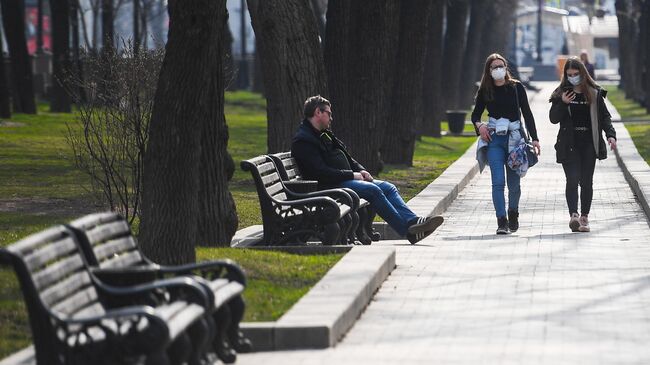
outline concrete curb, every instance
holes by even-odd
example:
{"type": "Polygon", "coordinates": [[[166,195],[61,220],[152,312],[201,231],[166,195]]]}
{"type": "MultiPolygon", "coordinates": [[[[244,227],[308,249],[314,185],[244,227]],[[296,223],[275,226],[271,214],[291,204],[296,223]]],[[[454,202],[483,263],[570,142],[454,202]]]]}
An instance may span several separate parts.
{"type": "MultiPolygon", "coordinates": [[[[479,171],[478,163],[476,160],[476,143],[475,141],[460,158],[453,163],[437,178],[418,194],[407,202],[407,206],[415,213],[420,216],[435,215],[440,215],[448,208],[462,190],[476,175],[479,171]]],[[[377,222],[372,225],[382,236],[382,240],[389,239],[403,239],[394,230],[384,222],[377,222]]]]}
{"type": "Polygon", "coordinates": [[[638,199],[640,204],[649,220],[650,220],[650,207],[648,201],[650,197],[650,167],[646,161],[640,156],[629,133],[624,124],[621,123],[616,126],[617,134],[617,148],[615,151],[616,158],[619,165],[623,171],[625,177],[632,190],[638,199]]]}
{"type": "Polygon", "coordinates": [[[242,331],[254,344],[254,351],[267,351],[292,349],[325,348],[334,346],[353,325],[378,289],[395,267],[395,248],[382,246],[354,246],[324,277],[283,316],[277,322],[243,323],[241,327],[242,331]]]}

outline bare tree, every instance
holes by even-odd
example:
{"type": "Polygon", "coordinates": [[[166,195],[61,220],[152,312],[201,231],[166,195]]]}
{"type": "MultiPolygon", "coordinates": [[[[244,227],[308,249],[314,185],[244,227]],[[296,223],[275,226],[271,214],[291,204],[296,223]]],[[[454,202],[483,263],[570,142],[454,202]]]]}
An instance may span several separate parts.
{"type": "Polygon", "coordinates": [[[140,215],[143,174],[144,156],[148,139],[148,131],[158,76],[164,53],[162,49],[135,52],[131,43],[125,43],[120,52],[113,50],[105,52],[101,55],[90,53],[85,57],[86,73],[83,78],[75,74],[65,83],[75,97],[79,110],[79,115],[74,123],[69,124],[67,139],[73,153],[75,165],[89,176],[93,192],[112,210],[119,211],[131,222],[140,215]],[[117,77],[109,79],[104,78],[107,73],[117,77]],[[83,94],[77,93],[79,89],[84,89],[83,94]],[[111,72],[106,72],[105,68],[111,68],[111,72]]]}
{"type": "Polygon", "coordinates": [[[417,127],[421,124],[422,92],[423,75],[427,38],[431,11],[434,3],[429,0],[412,0],[401,4],[400,9],[400,23],[398,52],[390,106],[389,118],[381,151],[383,160],[388,163],[412,166],[417,127]]]}
{"type": "MultiPolygon", "coordinates": [[[[185,263],[195,260],[195,243],[205,239],[199,231],[215,228],[207,225],[223,227],[223,223],[233,212],[234,205],[227,188],[227,168],[229,161],[226,149],[228,134],[223,113],[223,99],[224,85],[222,59],[223,25],[226,13],[224,1],[198,0],[170,0],[169,5],[170,27],[165,58],[161,70],[153,108],[148,147],[145,159],[143,206],[140,235],[143,250],[156,261],[167,263],[185,263]],[[206,207],[210,208],[212,212],[201,211],[206,207]],[[211,177],[204,176],[203,172],[210,173],[211,177]]],[[[230,241],[227,237],[215,243],[228,245],[230,241]]],[[[215,237],[209,237],[205,244],[214,244],[215,237]]]]}
{"type": "Polygon", "coordinates": [[[249,0],[248,4],[253,28],[257,39],[257,51],[261,56],[261,63],[265,85],[273,85],[266,89],[268,129],[267,142],[269,152],[278,152],[288,150],[302,114],[304,100],[309,96],[319,94],[328,95],[323,57],[318,38],[318,32],[315,19],[309,3],[302,0],[249,0]]]}
{"type": "Polygon", "coordinates": [[[12,92],[13,110],[17,113],[21,113],[36,114],[36,107],[33,86],[33,76],[25,35],[25,8],[23,0],[0,0],[1,9],[4,28],[11,60],[12,92]]]}
{"type": "Polygon", "coordinates": [[[442,99],[441,85],[442,81],[444,21],[446,0],[435,0],[433,6],[428,34],[427,47],[423,77],[422,124],[420,130],[420,134],[436,137],[441,137],[441,123],[444,113],[444,109],[442,99]]]}

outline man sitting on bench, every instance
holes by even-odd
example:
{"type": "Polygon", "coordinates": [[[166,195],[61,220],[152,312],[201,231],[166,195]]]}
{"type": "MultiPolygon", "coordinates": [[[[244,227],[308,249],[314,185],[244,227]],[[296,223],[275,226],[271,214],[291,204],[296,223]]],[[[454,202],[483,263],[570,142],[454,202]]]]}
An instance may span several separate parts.
{"type": "Polygon", "coordinates": [[[319,95],[310,97],[304,103],[304,118],[292,142],[291,153],[297,163],[304,179],[317,180],[320,188],[349,188],[356,192],[360,197],[368,201],[377,213],[381,217],[401,236],[406,236],[409,241],[414,244],[432,233],[443,221],[442,216],[424,217],[418,217],[404,202],[397,189],[392,183],[373,178],[371,174],[348,153],[344,144],[334,136],[330,128],[333,119],[331,103],[319,95]]]}

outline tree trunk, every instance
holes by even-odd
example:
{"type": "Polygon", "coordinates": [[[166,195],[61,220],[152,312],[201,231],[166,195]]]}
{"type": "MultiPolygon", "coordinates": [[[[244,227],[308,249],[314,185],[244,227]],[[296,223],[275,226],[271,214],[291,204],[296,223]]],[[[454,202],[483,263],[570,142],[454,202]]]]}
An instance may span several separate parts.
{"type": "Polygon", "coordinates": [[[30,57],[28,53],[25,32],[25,21],[24,4],[23,0],[0,0],[3,21],[11,62],[12,90],[13,111],[16,113],[36,114],[36,107],[33,86],[33,77],[30,57]]]}
{"type": "Polygon", "coordinates": [[[650,48],[647,43],[650,41],[648,34],[650,15],[648,12],[650,0],[643,0],[638,3],[639,8],[638,29],[639,33],[638,38],[638,46],[637,50],[638,60],[638,77],[639,81],[638,84],[639,88],[637,97],[637,101],[644,107],[650,108],[646,101],[648,99],[647,95],[650,87],[647,83],[648,78],[646,76],[649,71],[647,67],[648,63],[648,48],[650,48]]]}
{"type": "Polygon", "coordinates": [[[114,21],[113,0],[101,0],[102,28],[102,44],[104,49],[112,49],[114,45],[114,21]]]}
{"type": "Polygon", "coordinates": [[[140,42],[140,15],[141,5],[139,0],[132,0],[133,8],[133,16],[132,20],[133,24],[133,40],[134,48],[135,52],[139,52],[140,42]]]}
{"type": "Polygon", "coordinates": [[[232,200],[218,201],[227,191],[225,167],[227,163],[225,152],[228,137],[223,114],[223,79],[221,59],[223,22],[225,15],[225,2],[206,0],[170,0],[168,7],[170,18],[170,27],[165,57],[160,73],[152,114],[148,147],[145,160],[141,229],[142,249],[156,261],[168,264],[188,263],[195,260],[194,244],[212,242],[212,227],[207,226],[221,224],[201,215],[206,205],[218,213],[232,208],[232,200]],[[210,190],[202,188],[209,181],[214,184],[210,190]],[[201,202],[209,196],[210,201],[201,202]]]}
{"type": "Polygon", "coordinates": [[[630,75],[628,71],[631,66],[631,36],[631,23],[627,5],[628,0],[616,0],[615,5],[618,23],[619,33],[620,62],[619,69],[621,80],[619,86],[624,92],[627,98],[630,97],[630,93],[629,87],[631,83],[629,79],[630,75]]]}
{"type": "Polygon", "coordinates": [[[428,29],[433,2],[429,0],[412,0],[401,4],[400,11],[400,18],[399,43],[396,67],[391,100],[389,118],[381,152],[382,159],[388,163],[412,166],[417,127],[421,124],[422,88],[428,29]]]}
{"type": "Polygon", "coordinates": [[[645,101],[644,105],[647,112],[650,113],[650,45],[647,43],[650,42],[650,0],[645,0],[643,7],[644,27],[644,32],[645,42],[644,40],[645,68],[643,73],[645,81],[643,84],[643,92],[645,96],[645,101]]]}
{"type": "Polygon", "coordinates": [[[477,89],[476,82],[480,80],[482,73],[483,59],[480,54],[481,50],[481,44],[483,32],[486,31],[485,26],[487,19],[485,15],[487,10],[491,3],[481,0],[470,0],[471,11],[470,20],[462,68],[464,76],[461,79],[461,83],[460,98],[457,103],[462,108],[472,105],[474,97],[477,89]]]}
{"type": "Polygon", "coordinates": [[[53,64],[52,89],[50,108],[50,112],[64,112],[69,113],[71,110],[71,100],[65,85],[68,76],[71,70],[69,42],[70,36],[70,27],[69,20],[70,6],[67,0],[60,0],[56,1],[50,1],[50,5],[52,24],[52,60],[53,64]]]}
{"type": "MultiPolygon", "coordinates": [[[[3,52],[0,51],[0,118],[11,118],[10,97],[9,86],[8,81],[6,77],[5,62],[5,58],[3,52]]],[[[4,49],[3,48],[3,30],[0,25],[0,50],[4,49]]]]}
{"type": "Polygon", "coordinates": [[[448,3],[447,12],[447,17],[443,59],[447,60],[443,74],[444,102],[445,109],[455,109],[461,107],[458,104],[460,89],[460,83],[461,77],[466,34],[469,0],[456,0],[448,3]]]}
{"type": "Polygon", "coordinates": [[[303,105],[306,98],[315,94],[327,95],[323,56],[318,39],[318,33],[314,16],[309,4],[302,0],[248,0],[248,6],[251,16],[252,25],[257,37],[257,51],[261,56],[264,85],[273,85],[266,90],[268,127],[267,143],[269,153],[288,150],[302,115],[303,105]]]}
{"type": "Polygon", "coordinates": [[[436,137],[441,137],[441,123],[444,113],[444,109],[441,102],[442,96],[441,92],[442,72],[442,62],[445,4],[446,0],[435,0],[432,10],[428,33],[427,50],[423,75],[422,122],[420,130],[420,134],[436,137]]]}
{"type": "Polygon", "coordinates": [[[330,0],[328,6],[325,51],[331,99],[335,116],[333,127],[337,135],[345,142],[355,158],[365,166],[371,173],[376,174],[382,169],[382,163],[379,152],[382,145],[385,128],[390,107],[390,92],[393,82],[399,33],[399,1],[392,0],[377,1],[370,7],[363,1],[330,0]]]}

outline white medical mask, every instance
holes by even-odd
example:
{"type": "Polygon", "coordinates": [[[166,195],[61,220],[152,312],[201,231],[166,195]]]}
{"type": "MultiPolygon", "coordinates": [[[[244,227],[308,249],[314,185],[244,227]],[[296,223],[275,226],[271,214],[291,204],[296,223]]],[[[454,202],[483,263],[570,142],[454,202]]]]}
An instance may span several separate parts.
{"type": "Polygon", "coordinates": [[[577,76],[567,76],[568,81],[573,85],[576,86],[581,83],[581,79],[580,75],[575,75],[577,76]]]}
{"type": "Polygon", "coordinates": [[[494,80],[502,80],[504,79],[506,75],[506,71],[505,67],[499,67],[491,70],[491,75],[494,80]]]}

